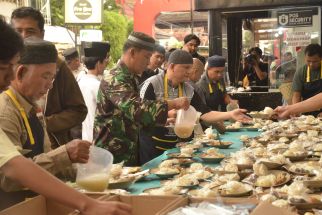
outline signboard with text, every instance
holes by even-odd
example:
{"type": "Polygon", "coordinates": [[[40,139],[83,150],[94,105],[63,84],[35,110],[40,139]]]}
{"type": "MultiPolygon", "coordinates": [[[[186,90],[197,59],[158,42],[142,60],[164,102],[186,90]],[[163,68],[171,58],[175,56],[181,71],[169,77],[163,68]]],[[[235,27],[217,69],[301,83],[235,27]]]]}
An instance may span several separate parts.
{"type": "Polygon", "coordinates": [[[65,0],[65,23],[78,24],[100,24],[102,21],[102,0],[65,0]]]}
{"type": "Polygon", "coordinates": [[[309,32],[301,31],[299,32],[287,32],[286,35],[286,42],[288,46],[297,47],[303,46],[302,47],[309,45],[311,42],[311,33],[309,32]]]}
{"type": "Polygon", "coordinates": [[[316,8],[305,8],[301,9],[295,9],[289,10],[277,11],[278,27],[287,27],[308,26],[312,26],[313,22],[313,15],[317,15],[318,13],[318,9],[316,8]]]}

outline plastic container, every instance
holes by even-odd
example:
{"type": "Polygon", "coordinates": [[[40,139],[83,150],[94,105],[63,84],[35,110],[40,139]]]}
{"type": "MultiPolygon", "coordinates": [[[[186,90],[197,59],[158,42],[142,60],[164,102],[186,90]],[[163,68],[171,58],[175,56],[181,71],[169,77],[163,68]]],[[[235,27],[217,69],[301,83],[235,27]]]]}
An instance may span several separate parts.
{"type": "Polygon", "coordinates": [[[77,164],[77,171],[76,182],[79,186],[88,191],[101,192],[105,190],[108,186],[109,176],[110,172],[113,162],[113,155],[108,151],[104,149],[95,146],[91,146],[90,148],[89,161],[85,164],[77,164]]]}
{"type": "Polygon", "coordinates": [[[182,139],[188,138],[191,136],[194,129],[194,127],[198,118],[198,113],[195,109],[194,107],[190,106],[188,110],[184,110],[182,109],[178,110],[175,124],[174,129],[175,134],[180,138],[184,138],[182,139]]]}
{"type": "Polygon", "coordinates": [[[227,112],[232,111],[239,108],[239,107],[238,103],[229,103],[226,107],[227,112]]]}

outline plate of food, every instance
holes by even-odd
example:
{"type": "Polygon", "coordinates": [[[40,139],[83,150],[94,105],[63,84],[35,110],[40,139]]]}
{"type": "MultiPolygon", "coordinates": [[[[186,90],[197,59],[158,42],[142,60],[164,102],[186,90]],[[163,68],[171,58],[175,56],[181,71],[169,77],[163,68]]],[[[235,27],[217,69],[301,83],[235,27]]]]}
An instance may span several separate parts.
{"type": "Polygon", "coordinates": [[[195,151],[198,151],[203,146],[202,143],[196,142],[192,143],[186,142],[179,142],[181,143],[177,143],[176,146],[178,148],[187,148],[191,149],[195,151]]]}
{"type": "Polygon", "coordinates": [[[193,175],[195,174],[186,174],[184,175],[178,176],[173,179],[171,179],[161,182],[160,184],[164,186],[173,187],[177,187],[181,189],[193,189],[197,187],[198,187],[199,183],[198,179],[193,175]]]}
{"type": "Polygon", "coordinates": [[[237,172],[241,180],[247,177],[253,173],[253,170],[251,169],[245,169],[237,172]]]}
{"type": "Polygon", "coordinates": [[[208,163],[219,163],[226,157],[223,155],[220,156],[216,155],[211,155],[203,153],[204,154],[200,154],[199,157],[203,162],[208,163]]]}
{"type": "Polygon", "coordinates": [[[193,159],[187,158],[169,158],[165,160],[171,160],[176,159],[178,165],[182,166],[183,167],[187,167],[191,165],[191,164],[195,162],[193,159]]]}
{"type": "Polygon", "coordinates": [[[267,172],[267,175],[264,175],[258,176],[254,174],[251,175],[243,180],[243,182],[251,184],[257,187],[268,188],[272,187],[276,187],[281,186],[287,183],[291,180],[291,175],[287,172],[279,170],[271,170],[267,172]]]}
{"type": "Polygon", "coordinates": [[[185,154],[179,153],[168,153],[167,156],[169,158],[192,158],[192,155],[185,154]]]}
{"type": "Polygon", "coordinates": [[[225,184],[219,187],[218,188],[218,192],[220,196],[225,197],[240,197],[249,196],[252,194],[253,190],[252,186],[251,186],[247,184],[235,181],[230,181],[225,184]]]}
{"type": "Polygon", "coordinates": [[[299,161],[302,161],[306,159],[308,156],[309,155],[305,152],[300,152],[297,154],[292,154],[286,153],[289,151],[286,151],[282,154],[286,157],[284,158],[288,158],[291,162],[299,161]]]}
{"type": "Polygon", "coordinates": [[[255,111],[251,111],[253,112],[250,112],[247,114],[253,118],[266,119],[270,119],[270,115],[268,114],[266,114],[260,111],[261,112],[255,111]]]}
{"type": "Polygon", "coordinates": [[[143,190],[143,193],[150,195],[179,195],[183,194],[183,190],[181,188],[174,186],[163,186],[161,187],[156,187],[148,188],[143,190]]]}
{"type": "Polygon", "coordinates": [[[262,145],[266,145],[270,143],[271,140],[272,142],[272,137],[270,136],[257,136],[259,137],[255,137],[254,140],[262,144],[262,145]]]}
{"type": "Polygon", "coordinates": [[[290,205],[296,207],[296,209],[301,210],[306,210],[318,209],[322,209],[322,202],[318,199],[320,199],[320,197],[316,197],[312,195],[307,198],[290,198],[289,201],[290,205]]]}
{"type": "Polygon", "coordinates": [[[228,141],[221,141],[217,140],[213,140],[208,143],[206,145],[210,147],[213,147],[221,149],[226,149],[230,147],[233,143],[228,141]]]}
{"type": "Polygon", "coordinates": [[[206,187],[205,188],[199,189],[190,190],[188,193],[189,196],[197,198],[213,198],[218,196],[218,195],[217,191],[213,190],[214,189],[210,189],[206,187]]]}
{"type": "Polygon", "coordinates": [[[321,169],[320,165],[318,161],[301,161],[303,162],[298,162],[291,164],[285,166],[285,169],[290,172],[296,175],[303,175],[314,176],[316,171],[321,169]]]}
{"type": "Polygon", "coordinates": [[[111,179],[109,180],[108,189],[128,189],[130,185],[131,185],[136,181],[135,177],[127,177],[127,178],[111,179]]]}
{"type": "Polygon", "coordinates": [[[156,175],[157,176],[161,179],[166,179],[174,177],[174,176],[179,174],[180,172],[181,171],[177,168],[155,168],[150,170],[151,173],[156,175]]]}
{"type": "Polygon", "coordinates": [[[318,188],[322,188],[322,181],[321,179],[315,180],[313,176],[312,178],[310,178],[303,180],[304,185],[305,185],[309,188],[315,188],[313,189],[318,188]]]}
{"type": "Polygon", "coordinates": [[[274,137],[277,138],[283,138],[284,137],[290,139],[298,137],[298,134],[296,133],[282,133],[278,134],[274,137]]]}
{"type": "Polygon", "coordinates": [[[245,164],[238,163],[236,164],[238,168],[238,171],[242,171],[246,169],[252,169],[253,165],[253,163],[245,164]]]}
{"type": "Polygon", "coordinates": [[[285,164],[281,163],[275,162],[268,160],[261,160],[258,162],[264,164],[267,168],[271,170],[275,169],[279,169],[285,164]]]}

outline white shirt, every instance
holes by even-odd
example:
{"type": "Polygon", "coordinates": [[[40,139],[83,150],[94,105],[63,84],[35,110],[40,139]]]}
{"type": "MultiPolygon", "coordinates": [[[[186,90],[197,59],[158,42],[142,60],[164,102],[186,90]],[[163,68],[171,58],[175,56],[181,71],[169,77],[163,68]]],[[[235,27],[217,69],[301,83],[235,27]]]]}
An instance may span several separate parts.
{"type": "Polygon", "coordinates": [[[88,113],[85,119],[82,124],[82,139],[85,140],[92,142],[93,140],[93,131],[95,115],[97,104],[97,96],[100,83],[100,79],[96,76],[91,74],[83,74],[80,78],[78,82],[81,91],[85,101],[88,111],[88,113]]]}

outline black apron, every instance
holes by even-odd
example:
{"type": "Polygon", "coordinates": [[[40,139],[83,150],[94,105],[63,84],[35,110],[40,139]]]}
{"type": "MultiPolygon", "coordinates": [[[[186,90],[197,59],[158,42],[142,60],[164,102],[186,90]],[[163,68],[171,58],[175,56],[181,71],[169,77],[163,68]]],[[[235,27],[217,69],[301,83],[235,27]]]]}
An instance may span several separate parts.
{"type": "MultiPolygon", "coordinates": [[[[140,165],[142,165],[160,155],[164,153],[165,151],[176,147],[176,144],[181,140],[174,134],[173,128],[159,127],[149,129],[145,128],[140,130],[139,137],[139,145],[140,145],[139,149],[140,165]]],[[[164,77],[164,101],[168,100],[168,82],[166,74],[164,77]]],[[[178,97],[182,97],[184,89],[183,83],[178,86],[178,97]]],[[[185,140],[190,140],[190,138],[185,140]]]]}
{"type": "MultiPolygon", "coordinates": [[[[23,156],[30,158],[31,158],[44,152],[44,146],[43,148],[44,138],[44,131],[41,123],[35,113],[32,113],[28,118],[28,120],[35,142],[34,144],[31,144],[29,137],[23,146],[23,149],[27,149],[31,150],[31,151],[23,156]]],[[[26,198],[30,198],[36,196],[37,194],[30,190],[24,190],[11,192],[7,192],[3,191],[0,188],[0,210],[2,210],[20,202],[24,201],[26,198]]],[[[36,177],[38,176],[33,176],[36,177]]]]}
{"type": "Polygon", "coordinates": [[[157,127],[153,129],[151,133],[143,130],[140,131],[139,139],[140,145],[140,165],[142,165],[160,155],[164,153],[165,151],[176,147],[176,145],[179,141],[179,139],[174,133],[171,128],[161,127],[157,127]]]}
{"type": "Polygon", "coordinates": [[[218,82],[216,83],[209,83],[208,86],[209,93],[206,98],[206,102],[207,106],[211,108],[211,110],[218,111],[224,111],[226,110],[226,106],[224,100],[225,93],[224,92],[223,86],[218,82]]]}
{"type": "MultiPolygon", "coordinates": [[[[310,77],[310,73],[308,68],[307,70],[306,77],[306,81],[304,84],[302,92],[302,96],[303,100],[309,99],[310,98],[322,92],[322,63],[321,65],[321,70],[320,79],[315,80],[311,81],[309,75],[310,77]]],[[[305,115],[312,115],[316,117],[322,111],[321,109],[317,111],[309,112],[305,113],[305,115]]]]}

